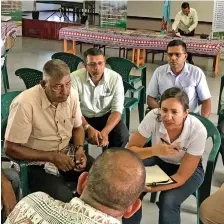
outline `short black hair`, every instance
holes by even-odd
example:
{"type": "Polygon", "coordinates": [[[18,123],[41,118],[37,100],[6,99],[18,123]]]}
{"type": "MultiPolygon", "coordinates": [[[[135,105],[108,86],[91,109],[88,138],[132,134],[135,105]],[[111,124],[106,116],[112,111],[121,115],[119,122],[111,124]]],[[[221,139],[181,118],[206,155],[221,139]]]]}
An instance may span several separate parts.
{"type": "Polygon", "coordinates": [[[181,6],[182,9],[190,8],[190,4],[187,2],[183,2],[181,6]]]}
{"type": "Polygon", "coordinates": [[[167,52],[168,50],[168,48],[171,47],[178,46],[182,46],[184,51],[187,52],[187,46],[186,45],[182,40],[176,39],[177,40],[173,40],[168,43],[167,48],[167,52]]]}
{"type": "Polygon", "coordinates": [[[84,52],[84,60],[86,63],[87,56],[90,55],[94,56],[103,55],[104,56],[103,52],[99,49],[97,48],[90,48],[84,52]]]}

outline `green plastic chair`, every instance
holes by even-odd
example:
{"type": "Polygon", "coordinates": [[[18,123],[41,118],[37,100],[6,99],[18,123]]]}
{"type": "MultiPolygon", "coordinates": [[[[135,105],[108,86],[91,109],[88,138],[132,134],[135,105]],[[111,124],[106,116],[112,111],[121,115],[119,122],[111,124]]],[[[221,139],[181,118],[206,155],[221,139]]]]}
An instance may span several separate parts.
{"type": "MultiPolygon", "coordinates": [[[[115,57],[109,57],[106,61],[106,62],[111,68],[113,70],[122,76],[123,80],[124,81],[129,83],[133,85],[133,86],[137,83],[141,81],[143,86],[144,86],[144,91],[146,90],[146,66],[141,66],[139,67],[129,60],[123,58],[115,57]],[[130,74],[133,68],[134,68],[141,71],[141,76],[134,76],[130,74]]],[[[146,95],[144,92],[144,103],[146,102],[146,95]]]]}
{"type": "Polygon", "coordinates": [[[63,52],[60,52],[53,54],[51,58],[54,59],[59,59],[63,61],[69,66],[70,70],[70,72],[72,72],[76,71],[78,66],[80,63],[84,63],[83,59],[82,59],[79,57],[75,55],[68,53],[63,52]]]}
{"type": "Polygon", "coordinates": [[[7,118],[9,114],[9,108],[12,101],[15,97],[21,93],[21,91],[12,91],[14,92],[9,92],[1,95],[1,119],[7,118]]]}
{"type": "Polygon", "coordinates": [[[4,137],[7,125],[8,118],[9,112],[9,108],[12,101],[15,97],[21,93],[21,91],[16,91],[14,92],[9,92],[2,95],[1,104],[1,144],[2,148],[1,153],[1,157],[5,160],[12,161],[18,164],[20,168],[20,175],[21,183],[22,193],[24,197],[29,193],[28,183],[27,168],[27,163],[23,161],[13,159],[6,156],[4,150],[4,137]]]}
{"type": "Polygon", "coordinates": [[[136,89],[134,86],[129,83],[123,80],[124,90],[125,95],[128,91],[134,94],[136,93],[138,94],[137,98],[131,97],[125,97],[124,102],[124,110],[122,116],[122,120],[125,122],[128,129],[129,131],[130,123],[130,111],[136,107],[137,106],[138,106],[139,118],[139,123],[143,120],[144,116],[144,98],[143,96],[145,92],[144,90],[144,86],[141,86],[136,89]]]}
{"type": "Polygon", "coordinates": [[[221,111],[221,99],[222,91],[224,91],[224,74],[221,78],[220,89],[219,95],[218,108],[217,114],[219,115],[218,119],[218,123],[220,123],[223,119],[224,121],[224,111],[221,111]]]}
{"type": "Polygon", "coordinates": [[[27,68],[22,68],[15,71],[16,76],[18,76],[23,80],[26,87],[28,89],[40,83],[40,82],[43,78],[43,73],[40,71],[35,69],[27,68]]]}
{"type": "Polygon", "coordinates": [[[9,49],[5,51],[5,52],[1,57],[2,60],[4,60],[4,62],[1,68],[2,77],[4,89],[5,93],[6,93],[9,88],[8,72],[7,71],[7,58],[9,50],[9,49]]]}
{"type": "MultiPolygon", "coordinates": [[[[200,187],[194,194],[196,196],[197,202],[197,223],[199,224],[203,224],[200,220],[199,213],[199,209],[201,204],[206,198],[210,196],[211,190],[212,177],[213,175],[219,151],[219,148],[221,144],[221,140],[220,135],[217,129],[213,123],[211,121],[204,117],[198,114],[192,113],[190,113],[199,119],[206,128],[207,132],[207,138],[211,137],[212,138],[213,146],[209,155],[206,168],[205,173],[204,181],[200,187]]],[[[151,196],[150,202],[155,202],[157,197],[157,191],[156,193],[152,193],[151,196]]]]}

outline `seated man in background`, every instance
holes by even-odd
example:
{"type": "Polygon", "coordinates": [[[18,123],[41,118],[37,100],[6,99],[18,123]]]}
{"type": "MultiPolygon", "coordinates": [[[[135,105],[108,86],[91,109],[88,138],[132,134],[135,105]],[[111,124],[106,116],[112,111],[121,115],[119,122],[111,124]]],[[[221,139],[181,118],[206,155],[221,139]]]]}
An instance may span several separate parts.
{"type": "Polygon", "coordinates": [[[187,94],[189,98],[190,103],[190,112],[199,113],[199,106],[201,103],[201,115],[208,118],[211,112],[211,95],[209,90],[204,72],[198,67],[190,64],[186,62],[187,55],[186,50],[186,44],[181,40],[173,40],[168,44],[167,48],[168,64],[158,67],[153,74],[147,89],[147,103],[150,109],[158,108],[160,106],[156,100],[157,97],[162,95],[164,91],[172,87],[178,87],[184,90],[187,94]]]}
{"type": "Polygon", "coordinates": [[[89,155],[88,162],[83,148],[84,140],[84,132],[81,118],[82,116],[79,104],[77,93],[71,90],[71,86],[70,71],[67,65],[61,60],[50,60],[44,65],[43,72],[43,79],[40,84],[22,92],[19,96],[15,98],[10,107],[10,112],[5,137],[5,151],[8,156],[16,159],[28,161],[28,183],[31,192],[42,191],[47,193],[56,199],[66,202],[70,201],[73,197],[73,191],[67,186],[70,181],[77,181],[81,171],[89,169],[93,160],[89,155]],[[68,144],[71,139],[73,144],[68,144]]]}
{"type": "Polygon", "coordinates": [[[201,221],[205,224],[223,224],[224,222],[224,184],[223,184],[220,189],[203,201],[203,202],[200,207],[200,217],[201,221]]]}
{"type": "Polygon", "coordinates": [[[24,223],[44,223],[83,224],[89,223],[96,224],[121,224],[121,217],[130,218],[140,207],[142,202],[138,198],[141,193],[144,189],[145,183],[145,169],[142,162],[137,156],[136,154],[126,149],[116,148],[105,151],[97,158],[93,164],[89,172],[82,173],[78,182],[78,191],[82,196],[79,198],[73,198],[69,203],[65,203],[55,200],[45,193],[39,192],[31,194],[21,200],[16,206],[8,218],[5,224],[24,223]]]}
{"type": "MultiPolygon", "coordinates": [[[[181,36],[194,36],[195,32],[195,28],[197,27],[198,23],[198,17],[197,12],[195,9],[191,8],[188,2],[184,2],[181,6],[181,10],[175,17],[174,23],[172,25],[172,30],[174,35],[176,35],[176,31],[178,27],[178,32],[179,32],[181,36]]],[[[194,64],[192,60],[192,55],[193,54],[189,53],[187,59],[190,64],[194,64]]]]}
{"type": "Polygon", "coordinates": [[[6,218],[10,213],[12,211],[16,204],[19,199],[20,191],[20,179],[18,174],[17,171],[11,168],[7,168],[9,169],[1,169],[1,190],[2,206],[1,219],[1,223],[5,223],[4,222],[6,218]]]}
{"type": "Polygon", "coordinates": [[[83,116],[82,119],[84,128],[87,133],[88,139],[89,142],[95,145],[103,147],[109,144],[109,148],[114,147],[125,147],[129,139],[129,134],[126,125],[122,122],[121,118],[123,110],[124,98],[124,89],[121,76],[117,73],[105,67],[105,58],[101,50],[96,48],[89,48],[84,54],[85,68],[77,70],[71,74],[72,84],[73,88],[78,91],[80,99],[80,105],[83,116]]]}

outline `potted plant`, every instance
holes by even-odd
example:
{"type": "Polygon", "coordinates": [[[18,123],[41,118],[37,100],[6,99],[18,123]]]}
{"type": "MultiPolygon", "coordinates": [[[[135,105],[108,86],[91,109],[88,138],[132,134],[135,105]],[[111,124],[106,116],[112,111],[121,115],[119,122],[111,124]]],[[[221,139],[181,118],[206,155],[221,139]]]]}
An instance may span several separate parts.
{"type": "Polygon", "coordinates": [[[36,11],[36,0],[33,1],[33,5],[32,18],[35,19],[39,19],[39,11],[36,11]]]}

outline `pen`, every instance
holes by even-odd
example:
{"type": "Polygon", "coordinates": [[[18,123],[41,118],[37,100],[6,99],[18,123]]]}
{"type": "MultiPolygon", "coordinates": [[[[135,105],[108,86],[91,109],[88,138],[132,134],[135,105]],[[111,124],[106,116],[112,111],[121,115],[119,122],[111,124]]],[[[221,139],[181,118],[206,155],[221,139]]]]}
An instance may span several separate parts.
{"type": "MultiPolygon", "coordinates": [[[[168,145],[172,145],[170,143],[162,138],[159,139],[164,143],[168,145]]],[[[179,151],[175,146],[174,150],[179,151]]]]}

